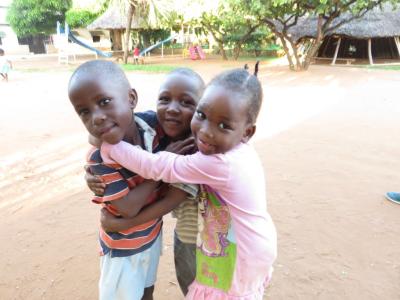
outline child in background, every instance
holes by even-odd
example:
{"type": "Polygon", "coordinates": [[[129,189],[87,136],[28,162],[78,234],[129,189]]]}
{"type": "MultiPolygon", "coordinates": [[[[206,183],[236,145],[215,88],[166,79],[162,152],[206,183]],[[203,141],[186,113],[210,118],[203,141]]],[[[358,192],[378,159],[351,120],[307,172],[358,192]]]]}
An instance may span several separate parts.
{"type": "Polygon", "coordinates": [[[104,142],[101,147],[102,158],[111,163],[115,161],[147,178],[169,182],[201,183],[200,206],[203,226],[200,231],[196,254],[197,270],[196,278],[190,287],[186,298],[195,300],[226,299],[262,299],[265,287],[270,280],[277,251],[277,240],[275,227],[267,211],[265,193],[265,183],[262,165],[254,149],[247,143],[255,132],[255,122],[262,103],[262,87],[256,76],[249,74],[246,70],[238,69],[223,73],[212,80],[203,94],[191,123],[191,127],[199,152],[184,156],[166,152],[151,154],[123,142],[113,145],[104,142]]]}
{"type": "Polygon", "coordinates": [[[8,82],[8,74],[11,68],[12,68],[12,64],[10,60],[6,58],[4,50],[0,48],[0,74],[2,77],[4,81],[8,82]]]}
{"type": "Polygon", "coordinates": [[[139,56],[140,52],[139,45],[136,45],[133,51],[134,64],[139,64],[139,56]]]}
{"type": "MultiPolygon", "coordinates": [[[[192,70],[185,68],[178,68],[169,73],[160,87],[157,104],[157,119],[165,134],[174,142],[182,141],[174,144],[175,152],[190,145],[192,140],[185,140],[190,134],[190,123],[199,100],[204,90],[204,83],[200,76],[192,70]]],[[[178,282],[183,294],[187,295],[188,287],[193,281],[196,273],[196,240],[198,229],[198,207],[196,197],[188,197],[185,201],[181,203],[174,209],[173,214],[177,219],[174,236],[174,257],[176,274],[178,282]]],[[[102,227],[107,231],[120,231],[145,222],[149,221],[149,219],[160,217],[168,212],[179,203],[175,201],[164,201],[168,199],[164,199],[144,208],[137,216],[130,218],[117,218],[105,210],[102,213],[102,227]]],[[[86,178],[89,188],[96,193],[102,195],[104,191],[101,179],[97,177],[87,174],[86,178]]],[[[190,196],[195,193],[189,192],[190,196]]]]}
{"type": "MultiPolygon", "coordinates": [[[[68,91],[70,100],[81,120],[92,137],[108,143],[117,143],[122,140],[146,149],[151,152],[164,149],[169,140],[157,128],[153,127],[145,119],[152,119],[145,115],[133,114],[137,101],[136,91],[132,89],[123,71],[114,63],[106,61],[96,60],[82,64],[72,75],[69,84],[68,91]]],[[[162,218],[153,218],[138,226],[134,226],[120,232],[106,232],[100,228],[101,262],[101,272],[99,284],[99,298],[104,300],[113,299],[153,299],[152,295],[154,286],[161,248],[161,236],[162,218]]],[[[112,214],[119,217],[132,217],[144,206],[162,197],[170,201],[183,200],[187,198],[186,191],[181,189],[151,181],[146,181],[140,176],[120,167],[116,164],[105,164],[101,157],[98,149],[94,148],[89,152],[88,159],[90,171],[94,174],[102,177],[105,183],[105,190],[102,196],[95,196],[93,201],[102,205],[112,214]],[[136,192],[129,192],[130,189],[136,192]]]]}

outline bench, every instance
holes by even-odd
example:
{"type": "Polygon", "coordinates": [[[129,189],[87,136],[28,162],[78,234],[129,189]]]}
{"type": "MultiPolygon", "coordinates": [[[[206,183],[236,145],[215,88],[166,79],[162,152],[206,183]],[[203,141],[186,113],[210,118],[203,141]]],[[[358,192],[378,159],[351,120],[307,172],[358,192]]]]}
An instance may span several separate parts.
{"type": "MultiPolygon", "coordinates": [[[[346,62],[346,65],[350,65],[351,63],[355,62],[356,59],[354,58],[336,58],[336,61],[342,61],[346,62]]],[[[333,61],[333,58],[323,57],[314,57],[314,60],[326,60],[333,61]]]]}

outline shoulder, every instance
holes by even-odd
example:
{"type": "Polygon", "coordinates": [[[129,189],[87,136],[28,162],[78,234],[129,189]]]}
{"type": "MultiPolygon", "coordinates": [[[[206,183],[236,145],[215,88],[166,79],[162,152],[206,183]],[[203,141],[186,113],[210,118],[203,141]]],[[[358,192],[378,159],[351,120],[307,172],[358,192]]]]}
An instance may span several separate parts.
{"type": "Polygon", "coordinates": [[[102,163],[103,161],[100,154],[100,150],[97,148],[93,147],[87,152],[86,159],[89,164],[92,163],[102,163]]]}
{"type": "Polygon", "coordinates": [[[149,110],[148,111],[135,113],[135,116],[138,117],[147,123],[150,127],[155,128],[157,127],[158,123],[156,112],[149,110]]]}

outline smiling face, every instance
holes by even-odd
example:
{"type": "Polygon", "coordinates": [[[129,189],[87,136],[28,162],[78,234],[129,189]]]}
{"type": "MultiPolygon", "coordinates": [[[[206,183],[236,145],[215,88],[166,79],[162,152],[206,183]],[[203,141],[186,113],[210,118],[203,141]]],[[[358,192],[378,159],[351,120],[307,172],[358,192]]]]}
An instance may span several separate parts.
{"type": "Polygon", "coordinates": [[[248,111],[249,107],[248,100],[240,93],[234,93],[219,85],[212,85],[207,87],[199,103],[191,123],[191,128],[199,151],[206,155],[224,153],[230,150],[241,142],[247,142],[255,132],[255,126],[248,122],[248,111]]]}
{"type": "Polygon", "coordinates": [[[95,137],[114,145],[123,139],[129,139],[135,134],[132,132],[133,114],[133,110],[137,102],[137,95],[135,91],[121,84],[114,84],[110,82],[110,78],[102,78],[98,76],[87,76],[74,81],[70,84],[69,93],[70,100],[76,111],[89,133],[95,137]]]}
{"type": "Polygon", "coordinates": [[[157,117],[166,135],[170,137],[173,140],[177,140],[185,138],[190,134],[190,124],[198,102],[202,92],[202,86],[196,79],[187,75],[178,73],[173,73],[168,75],[165,81],[160,88],[157,104],[157,117]]]}

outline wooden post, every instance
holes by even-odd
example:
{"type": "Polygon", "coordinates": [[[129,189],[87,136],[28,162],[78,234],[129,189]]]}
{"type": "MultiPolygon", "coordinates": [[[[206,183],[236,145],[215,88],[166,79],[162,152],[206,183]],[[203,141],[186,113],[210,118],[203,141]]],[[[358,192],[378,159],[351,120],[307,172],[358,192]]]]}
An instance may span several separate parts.
{"type": "Polygon", "coordinates": [[[335,64],[337,57],[339,49],[341,42],[341,37],[339,37],[336,47],[333,59],[331,63],[331,65],[335,65],[335,64]]]}
{"type": "Polygon", "coordinates": [[[400,55],[400,42],[399,37],[394,37],[394,40],[398,51],[399,57],[400,55]]]}
{"type": "Polygon", "coordinates": [[[163,55],[161,55],[163,59],[164,55],[164,43],[161,44],[161,49],[162,53],[161,54],[163,55]]]}
{"type": "Polygon", "coordinates": [[[373,65],[372,50],[372,46],[371,39],[368,39],[368,51],[369,61],[370,65],[373,65]]]}

